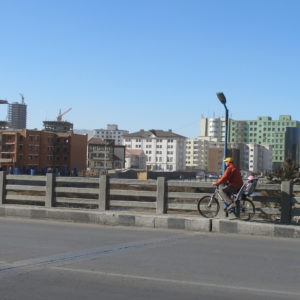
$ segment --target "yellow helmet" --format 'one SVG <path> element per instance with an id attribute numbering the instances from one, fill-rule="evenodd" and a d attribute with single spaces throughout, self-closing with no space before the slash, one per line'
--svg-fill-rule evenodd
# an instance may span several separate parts
<path id="1" fill-rule="evenodd" d="M 224 162 L 227 162 L 232 163 L 233 161 L 232 157 L 228 157 L 226 158 L 225 158 Z"/>

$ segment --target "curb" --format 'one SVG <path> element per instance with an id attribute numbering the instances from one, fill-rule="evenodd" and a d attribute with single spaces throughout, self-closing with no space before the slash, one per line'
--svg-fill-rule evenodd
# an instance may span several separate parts
<path id="1" fill-rule="evenodd" d="M 200 232 L 207 232 L 227 234 L 236 234 L 262 236 L 292 238 L 300 238 L 300 226 L 293 225 L 270 224 L 255 222 L 250 222 L 237 220 L 217 219 L 206 219 L 199 216 L 174 215 L 162 214 L 135 213 L 126 211 L 90 211 L 61 208 L 50 208 L 26 206 L 21 207 L 12 205 L 4 205 L 0 207 L 0 217 L 17 217 L 33 219 L 48 220 L 55 220 L 79 223 L 85 223 L 105 225 L 116 226 L 130 226 L 151 228 L 164 229 L 175 229 Z"/>
<path id="2" fill-rule="evenodd" d="M 300 238 L 300 226 L 294 225 L 270 224 L 255 222 L 249 221 L 251 222 L 236 220 L 232 220 L 214 219 L 212 223 L 212 232 L 225 233 L 233 233 L 245 235 L 266 236 L 273 237 L 296 238 Z"/>
<path id="3" fill-rule="evenodd" d="M 4 205 L 0 207 L 0 216 L 5 217 L 18 217 L 34 219 L 43 219 L 64 221 L 80 223 L 86 223 L 106 225 L 117 226 L 130 226 L 167 229 L 175 229 L 192 231 L 211 232 L 211 220 L 197 217 L 184 216 L 164 215 L 141 213 L 131 213 L 123 211 L 107 211 L 103 212 L 99 211 L 89 211 L 60 208 L 49 208 L 26 206 L 21 208 L 13 205 Z"/>

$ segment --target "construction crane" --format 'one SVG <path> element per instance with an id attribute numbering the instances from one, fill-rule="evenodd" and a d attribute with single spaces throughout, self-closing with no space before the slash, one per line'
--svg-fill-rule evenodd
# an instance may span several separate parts
<path id="1" fill-rule="evenodd" d="M 25 98 L 23 94 L 21 93 L 18 94 L 20 95 L 22 100 L 22 104 L 24 104 L 24 100 Z"/>
<path id="2" fill-rule="evenodd" d="M 57 121 L 62 121 L 62 116 L 69 112 L 72 108 L 70 108 L 65 111 L 66 112 L 61 113 L 61 109 L 60 108 L 59 115 L 55 118 L 57 118 Z"/>

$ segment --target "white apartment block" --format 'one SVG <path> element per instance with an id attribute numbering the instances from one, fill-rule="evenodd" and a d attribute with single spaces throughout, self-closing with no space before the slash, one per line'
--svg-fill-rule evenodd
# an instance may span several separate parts
<path id="1" fill-rule="evenodd" d="M 254 173 L 261 173 L 268 172 L 272 170 L 272 146 L 268 145 L 247 144 L 248 149 L 249 153 L 248 158 L 248 170 Z"/>
<path id="2" fill-rule="evenodd" d="M 124 134 L 128 134 L 129 132 L 125 130 L 120 130 L 118 129 L 118 125 L 114 124 L 108 124 L 106 129 L 94 129 L 93 132 L 93 138 L 98 138 L 106 140 L 114 140 L 116 145 L 122 145 L 122 141 L 123 137 Z"/>
<path id="3" fill-rule="evenodd" d="M 268 145 L 249 144 L 237 143 L 230 143 L 231 146 L 239 150 L 239 156 L 240 160 L 239 162 L 241 170 L 252 172 L 257 174 L 272 171 L 272 146 Z"/>
<path id="4" fill-rule="evenodd" d="M 173 133 L 172 130 L 165 131 L 161 130 L 151 130 L 147 131 L 143 130 L 139 130 L 141 131 L 125 135 L 124 136 L 123 144 L 126 146 L 126 149 L 138 149 L 143 150 L 146 156 L 146 164 L 147 170 L 160 171 L 180 171 L 185 169 L 186 151 L 186 137 Z"/>
<path id="5" fill-rule="evenodd" d="M 126 149 L 125 160 L 125 168 L 128 169 L 135 169 L 146 170 L 146 160 L 147 158 L 143 150 L 137 149 Z"/>
<path id="6" fill-rule="evenodd" d="M 203 118 L 203 116 L 200 120 L 200 136 L 213 138 L 220 142 L 224 142 L 225 140 L 225 127 L 226 129 L 225 122 L 225 118 Z"/>
<path id="7" fill-rule="evenodd" d="M 209 147 L 215 146 L 217 142 L 218 143 L 216 138 L 212 138 L 203 136 L 193 139 L 188 139 L 186 143 L 186 167 L 191 168 L 200 169 L 206 171 L 208 170 L 208 151 Z"/>

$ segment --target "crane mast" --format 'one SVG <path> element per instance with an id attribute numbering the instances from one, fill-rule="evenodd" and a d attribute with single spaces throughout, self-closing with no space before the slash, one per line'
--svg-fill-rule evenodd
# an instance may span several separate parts
<path id="1" fill-rule="evenodd" d="M 68 109 L 62 113 L 61 112 L 61 108 L 58 115 L 56 118 L 57 118 L 57 121 L 62 121 L 62 117 L 72 109 L 73 108 L 70 108 Z"/>

